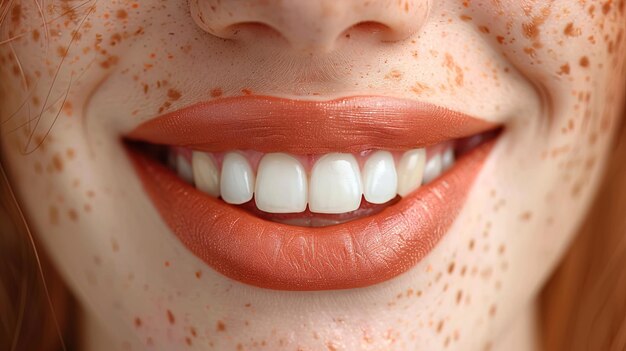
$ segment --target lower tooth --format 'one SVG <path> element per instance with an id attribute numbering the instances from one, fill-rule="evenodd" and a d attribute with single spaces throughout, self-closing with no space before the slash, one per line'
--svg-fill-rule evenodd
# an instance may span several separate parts
<path id="1" fill-rule="evenodd" d="M 190 163 L 184 156 L 179 154 L 176 158 L 176 166 L 179 177 L 183 179 L 185 181 L 190 184 L 193 184 L 193 172 L 192 167 Z"/>
<path id="2" fill-rule="evenodd" d="M 435 155 L 428 160 L 425 165 L 423 183 L 427 184 L 436 178 L 441 174 L 442 170 L 442 157 L 440 153 Z"/>

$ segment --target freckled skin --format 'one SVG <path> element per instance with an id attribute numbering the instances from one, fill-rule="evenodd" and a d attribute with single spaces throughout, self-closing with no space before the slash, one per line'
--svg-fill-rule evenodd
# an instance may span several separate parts
<path id="1" fill-rule="evenodd" d="M 5 23 L 0 49 L 1 150 L 34 229 L 78 297 L 101 322 L 115 349 L 188 350 L 226 349 L 317 350 L 444 349 L 472 350 L 495 349 L 504 331 L 531 302 L 568 244 L 598 184 L 624 95 L 626 23 L 624 1 L 587 2 L 569 1 L 522 2 L 513 0 L 431 1 L 428 13 L 424 1 L 371 1 L 376 11 L 357 4 L 346 10 L 335 2 L 246 1 L 250 6 L 232 7 L 235 1 L 145 1 L 98 1 L 96 7 L 73 1 L 49 1 L 43 13 L 49 24 L 43 28 L 41 15 L 33 1 L 14 1 Z M 320 100 L 360 94 L 379 94 L 423 100 L 506 125 L 506 131 L 475 184 L 460 217 L 430 255 L 405 274 L 382 284 L 357 290 L 316 292 L 283 292 L 263 290 L 233 282 L 208 268 L 181 245 L 160 219 L 145 194 L 120 145 L 119 136 L 154 116 L 203 100 L 253 94 Z M 228 32 L 229 10 L 235 19 L 250 16 L 257 22 L 282 24 L 275 29 L 240 26 Z M 362 19 L 385 22 L 400 41 L 386 41 L 386 31 L 356 24 Z M 319 32 L 312 26 L 288 27 L 300 23 L 325 24 Z"/>

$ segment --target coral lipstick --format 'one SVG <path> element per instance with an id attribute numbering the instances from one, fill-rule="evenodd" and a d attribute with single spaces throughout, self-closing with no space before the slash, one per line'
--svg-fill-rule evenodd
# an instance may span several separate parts
<path id="1" fill-rule="evenodd" d="M 373 215 L 326 227 L 299 227 L 269 221 L 196 190 L 159 162 L 131 149 L 129 154 L 147 193 L 167 225 L 189 250 L 215 270 L 237 281 L 263 288 L 286 290 L 324 290 L 358 288 L 386 281 L 408 270 L 429 253 L 457 217 L 474 180 L 495 144 L 491 139 L 463 155 L 454 166 L 440 177 Z M 494 128 L 493 124 L 446 109 L 422 103 L 381 97 L 358 97 L 322 102 L 288 100 L 270 97 L 240 97 L 199 104 L 146 122 L 130 133 L 128 138 L 158 144 L 189 147 L 197 150 L 218 151 L 237 149 L 290 152 L 302 155 L 337 151 L 354 152 L 370 149 L 403 149 L 427 146 L 451 139 L 471 136 Z"/>
<path id="2" fill-rule="evenodd" d="M 215 101 L 200 103 L 146 122 L 129 134 L 129 138 L 153 143 L 188 147 L 203 151 L 225 151 L 235 149 L 250 149 L 263 152 L 289 152 L 302 155 L 335 152 L 358 152 L 371 149 L 401 150 L 432 145 L 442 141 L 473 135 L 495 127 L 494 124 L 434 105 L 410 100 L 365 96 L 354 97 L 328 101 L 300 101 L 266 96 L 245 96 L 220 99 Z"/>

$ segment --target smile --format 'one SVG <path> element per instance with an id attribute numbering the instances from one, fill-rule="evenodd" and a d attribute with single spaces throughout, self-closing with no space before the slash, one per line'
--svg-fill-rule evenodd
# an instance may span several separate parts
<path id="1" fill-rule="evenodd" d="M 497 125 L 429 104 L 383 97 L 353 97 L 330 101 L 298 101 L 271 97 L 245 96 L 198 104 L 145 122 L 126 136 L 129 154 L 148 195 L 166 223 L 188 249 L 214 269 L 235 280 L 262 288 L 286 290 L 322 290 L 364 287 L 390 279 L 410 269 L 432 249 L 454 221 L 475 178 L 493 146 L 498 133 Z"/>

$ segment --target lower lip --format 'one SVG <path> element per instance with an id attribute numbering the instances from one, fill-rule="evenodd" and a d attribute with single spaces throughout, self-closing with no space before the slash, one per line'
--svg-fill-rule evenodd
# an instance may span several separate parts
<path id="1" fill-rule="evenodd" d="M 280 290 L 305 291 L 359 288 L 383 282 L 409 270 L 428 254 L 447 231 L 460 211 L 472 184 L 494 146 L 494 139 L 479 146 L 459 159 L 453 167 L 439 178 L 377 214 L 334 226 L 314 228 L 297 227 L 267 221 L 202 193 L 178 178 L 173 172 L 157 162 L 135 151 L 130 151 L 131 158 L 147 192 L 165 222 L 189 250 L 215 270 L 232 279 L 257 287 Z"/>

